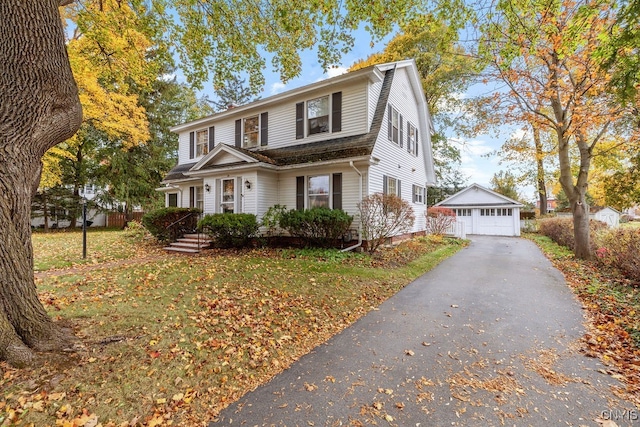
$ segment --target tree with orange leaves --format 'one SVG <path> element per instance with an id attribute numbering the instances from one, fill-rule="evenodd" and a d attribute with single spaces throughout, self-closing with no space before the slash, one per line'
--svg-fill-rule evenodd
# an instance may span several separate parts
<path id="1" fill-rule="evenodd" d="M 589 208 L 586 198 L 592 159 L 599 154 L 599 143 L 612 135 L 627 135 L 626 141 L 633 140 L 635 130 L 630 125 L 628 108 L 616 102 L 608 87 L 611 77 L 599 64 L 595 54 L 601 37 L 616 19 L 615 12 L 604 2 L 589 0 L 500 0 L 484 24 L 480 50 L 491 63 L 491 72 L 496 79 L 505 83 L 508 90 L 495 94 L 494 105 L 501 106 L 508 121 L 528 123 L 537 128 L 553 133 L 556 140 L 561 186 L 569 200 L 574 222 L 575 256 L 586 260 L 591 258 L 589 228 Z"/>

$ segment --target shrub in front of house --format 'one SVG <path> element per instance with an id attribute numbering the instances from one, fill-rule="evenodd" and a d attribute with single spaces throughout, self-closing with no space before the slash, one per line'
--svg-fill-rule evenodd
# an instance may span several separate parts
<path id="1" fill-rule="evenodd" d="M 389 238 L 396 235 L 408 232 L 413 226 L 415 219 L 414 211 L 409 203 L 398 196 L 394 195 L 379 193 L 375 193 L 364 198 L 358 205 L 363 237 L 367 242 L 367 250 L 372 254 Z"/>
<path id="2" fill-rule="evenodd" d="M 149 232 L 161 242 L 165 242 L 172 241 L 179 237 L 183 234 L 188 232 L 192 232 L 196 229 L 199 215 L 201 211 L 195 208 L 164 207 L 150 212 L 142 216 L 142 223 Z"/>
<path id="3" fill-rule="evenodd" d="M 596 260 L 603 265 L 616 269 L 628 279 L 636 285 L 640 285 L 640 230 L 629 228 L 616 228 L 600 232 L 594 239 L 597 247 L 595 251 Z"/>
<path id="4" fill-rule="evenodd" d="M 249 246 L 253 238 L 257 237 L 259 228 L 259 224 L 255 215 L 246 213 L 217 213 L 206 215 L 198 224 L 199 228 L 211 237 L 215 246 L 223 248 L 237 248 Z"/>
<path id="5" fill-rule="evenodd" d="M 348 232 L 354 218 L 341 210 L 334 210 L 326 208 L 318 207 L 310 209 L 285 211 L 280 215 L 279 226 L 288 232 L 291 236 L 303 239 L 311 246 L 328 247 L 332 246 Z"/>
<path id="6" fill-rule="evenodd" d="M 428 234 L 439 235 L 444 235 L 450 232 L 452 227 L 456 222 L 456 215 L 454 210 L 450 208 L 435 206 L 437 207 L 428 207 L 426 214 L 426 231 Z"/>
<path id="7" fill-rule="evenodd" d="M 548 237 L 558 244 L 566 247 L 573 251 L 575 247 L 573 221 L 572 217 L 556 217 L 554 218 L 543 218 L 538 221 L 539 233 Z M 598 248 L 594 241 L 594 236 L 600 231 L 607 228 L 607 226 L 605 222 L 594 220 L 590 220 L 589 224 L 590 230 L 592 252 L 593 251 Z"/>
<path id="8" fill-rule="evenodd" d="M 276 204 L 270 207 L 265 213 L 262 218 L 261 224 L 266 230 L 266 237 L 273 237 L 281 234 L 281 227 L 280 223 L 282 216 L 288 211 L 285 205 Z"/>

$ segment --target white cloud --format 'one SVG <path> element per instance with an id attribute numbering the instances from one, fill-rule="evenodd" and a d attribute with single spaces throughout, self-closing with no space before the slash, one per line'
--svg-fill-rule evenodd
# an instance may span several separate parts
<path id="1" fill-rule="evenodd" d="M 282 92 L 286 89 L 286 85 L 284 83 L 280 82 L 274 82 L 276 83 L 272 83 L 270 87 L 270 95 L 274 95 Z"/>
<path id="2" fill-rule="evenodd" d="M 330 67 L 325 73 L 328 79 L 329 78 L 330 78 L 338 76 L 344 74 L 348 72 L 348 68 L 341 66 L 333 66 L 335 67 Z"/>

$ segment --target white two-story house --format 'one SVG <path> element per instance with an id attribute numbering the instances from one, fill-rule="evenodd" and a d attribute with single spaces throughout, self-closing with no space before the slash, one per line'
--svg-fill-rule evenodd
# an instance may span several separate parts
<path id="1" fill-rule="evenodd" d="M 436 184 L 431 146 L 432 124 L 415 62 L 407 60 L 373 66 L 321 81 L 194 121 L 176 126 L 171 130 L 179 134 L 179 163 L 167 174 L 159 191 L 165 192 L 166 206 L 197 207 L 205 213 L 253 213 L 260 220 L 269 207 L 279 204 L 291 209 L 304 209 L 319 206 L 343 210 L 355 217 L 353 228 L 358 229 L 357 205 L 365 196 L 378 192 L 397 194 L 412 204 L 416 219 L 412 233 L 422 232 L 425 228 L 426 196 L 427 187 Z"/>

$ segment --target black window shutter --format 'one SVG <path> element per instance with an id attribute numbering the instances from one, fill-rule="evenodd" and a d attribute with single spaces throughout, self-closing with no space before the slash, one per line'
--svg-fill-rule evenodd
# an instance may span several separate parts
<path id="1" fill-rule="evenodd" d="M 190 187 L 190 196 L 189 205 L 192 209 L 195 205 L 195 187 L 191 186 L 193 187 Z"/>
<path id="2" fill-rule="evenodd" d="M 332 201 L 333 206 L 331 207 L 334 209 L 342 209 L 342 173 L 334 173 L 333 176 L 333 183 L 332 188 L 333 192 Z"/>
<path id="3" fill-rule="evenodd" d="M 388 138 L 391 142 L 393 139 L 393 133 L 392 114 L 393 110 L 391 106 L 392 105 L 388 105 Z"/>
<path id="4" fill-rule="evenodd" d="M 387 194 L 388 192 L 388 177 L 385 175 L 383 175 L 383 194 Z"/>
<path id="5" fill-rule="evenodd" d="M 210 126 L 208 132 L 208 139 L 209 151 L 212 151 L 214 147 L 215 143 L 215 128 L 214 126 Z"/>
<path id="6" fill-rule="evenodd" d="M 261 113 L 260 122 L 260 136 L 261 146 L 265 146 L 268 145 L 268 112 L 263 112 L 265 113 Z"/>
<path id="7" fill-rule="evenodd" d="M 193 159 L 195 155 L 195 134 L 194 132 L 190 132 L 189 136 L 190 150 L 190 159 Z"/>
<path id="8" fill-rule="evenodd" d="M 296 209 L 299 210 L 304 210 L 304 193 L 305 181 L 304 176 L 300 176 L 296 177 Z"/>
<path id="9" fill-rule="evenodd" d="M 401 180 L 399 179 L 397 179 L 397 196 L 401 198 L 402 197 L 401 188 Z"/>
<path id="10" fill-rule="evenodd" d="M 296 104 L 296 139 L 300 139 L 304 138 L 304 102 L 301 102 Z"/>
<path id="11" fill-rule="evenodd" d="M 342 92 L 336 92 L 332 94 L 332 132 L 337 132 L 341 131 L 341 123 L 342 101 Z"/>
<path id="12" fill-rule="evenodd" d="M 399 144 L 402 149 L 403 146 L 403 116 L 401 115 L 399 115 Z"/>
<path id="13" fill-rule="evenodd" d="M 235 145 L 237 148 L 241 148 L 242 144 L 242 121 L 243 120 L 239 119 L 235 121 Z"/>
<path id="14" fill-rule="evenodd" d="M 418 129 L 416 129 L 415 132 L 415 154 L 418 155 L 419 151 L 419 144 Z"/>
<path id="15" fill-rule="evenodd" d="M 409 140 L 411 137 L 411 126 L 412 126 L 410 122 L 407 122 L 407 149 L 410 154 L 412 150 L 412 148 Z M 415 141 L 415 130 L 414 132 L 414 143 Z"/>

